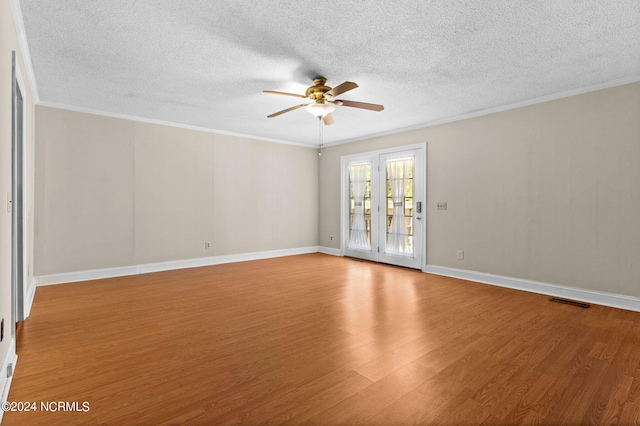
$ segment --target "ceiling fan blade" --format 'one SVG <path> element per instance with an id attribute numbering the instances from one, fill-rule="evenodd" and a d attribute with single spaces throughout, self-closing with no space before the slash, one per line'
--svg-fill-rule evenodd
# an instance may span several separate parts
<path id="1" fill-rule="evenodd" d="M 291 93 L 275 91 L 267 90 L 262 91 L 265 93 L 271 94 L 275 94 L 289 96 L 301 98 L 306 98 L 306 96 L 304 95 L 295 94 Z"/>
<path id="2" fill-rule="evenodd" d="M 353 89 L 357 88 L 358 86 L 356 83 L 347 81 L 333 88 L 325 93 L 325 95 L 329 95 L 330 97 L 334 97 Z"/>
<path id="3" fill-rule="evenodd" d="M 302 104 L 292 107 L 286 109 L 272 114 L 266 117 L 271 118 L 272 118 L 280 115 L 294 110 L 305 106 L 308 104 Z"/>
<path id="4" fill-rule="evenodd" d="M 323 119 L 323 121 L 325 125 L 330 125 L 334 124 L 334 119 L 331 113 L 328 113 Z"/>
<path id="5" fill-rule="evenodd" d="M 337 105 L 339 105 L 364 109 L 376 111 L 380 111 L 384 110 L 384 105 L 375 104 L 360 102 L 344 100 L 336 100 L 334 103 Z"/>

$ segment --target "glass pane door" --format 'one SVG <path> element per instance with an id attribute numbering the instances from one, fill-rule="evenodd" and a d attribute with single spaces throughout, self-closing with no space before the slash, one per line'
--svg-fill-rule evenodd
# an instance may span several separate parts
<path id="1" fill-rule="evenodd" d="M 424 197 L 425 177 L 423 170 L 422 150 L 417 149 L 381 155 L 379 159 L 380 171 L 380 181 L 384 183 L 380 189 L 380 199 L 384 201 L 380 213 L 381 218 L 379 227 L 380 247 L 378 261 L 395 265 L 421 269 L 423 261 L 422 257 L 424 241 L 424 234 L 422 209 Z"/>
<path id="2" fill-rule="evenodd" d="M 379 153 L 366 153 L 342 158 L 343 203 L 341 241 L 342 239 L 342 253 L 347 256 L 355 257 L 419 269 L 421 269 L 423 261 L 424 229 L 422 219 L 422 207 L 425 197 L 424 190 L 425 186 L 424 159 L 426 147 L 420 147 L 395 152 Z"/>
<path id="3" fill-rule="evenodd" d="M 413 181 L 414 157 L 386 161 L 386 236 L 385 253 L 401 256 L 413 256 Z"/>
<path id="4" fill-rule="evenodd" d="M 348 248 L 369 251 L 371 250 L 371 174 L 372 164 L 369 162 L 366 163 L 349 165 L 349 178 L 350 196 L 349 194 L 350 216 L 349 237 Z"/>

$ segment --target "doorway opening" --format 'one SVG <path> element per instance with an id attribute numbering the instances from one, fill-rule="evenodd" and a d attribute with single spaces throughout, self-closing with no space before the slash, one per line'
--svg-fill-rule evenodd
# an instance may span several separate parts
<path id="1" fill-rule="evenodd" d="M 25 278 L 28 274 L 25 270 L 25 252 L 26 248 L 25 239 L 25 126 L 26 122 L 25 115 L 24 85 L 19 68 L 15 50 L 12 54 L 12 167 L 12 192 L 8 196 L 9 209 L 12 215 L 12 313 L 11 336 L 15 339 L 16 331 L 16 324 L 25 319 L 25 299 L 24 295 L 25 289 Z"/>

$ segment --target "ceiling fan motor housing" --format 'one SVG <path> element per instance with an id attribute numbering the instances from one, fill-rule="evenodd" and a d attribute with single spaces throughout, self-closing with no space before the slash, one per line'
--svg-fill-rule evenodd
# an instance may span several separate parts
<path id="1" fill-rule="evenodd" d="M 325 93 L 332 89 L 325 85 L 326 79 L 322 77 L 318 77 L 313 80 L 314 85 L 309 87 L 306 91 L 305 95 L 310 99 L 314 100 L 315 103 L 322 104 L 325 102 Z"/>

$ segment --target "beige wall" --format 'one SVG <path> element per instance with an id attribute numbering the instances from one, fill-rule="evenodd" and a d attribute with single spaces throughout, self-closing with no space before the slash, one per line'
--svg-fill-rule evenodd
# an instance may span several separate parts
<path id="1" fill-rule="evenodd" d="M 26 107 L 25 186 L 26 249 L 27 255 L 25 260 L 29 273 L 24 282 L 26 295 L 32 290 L 33 280 L 33 266 L 32 262 L 33 244 L 33 173 L 34 133 L 33 128 L 34 106 L 33 96 L 26 68 L 22 57 L 9 1 L 1 0 L 0 5 L 0 317 L 5 319 L 5 338 L 0 344 L 0 363 L 4 360 L 9 349 L 11 320 L 11 214 L 6 211 L 7 194 L 12 192 L 12 124 L 12 51 L 16 51 L 23 80 L 25 86 L 23 95 Z"/>
<path id="2" fill-rule="evenodd" d="M 320 160 L 312 149 L 42 107 L 37 107 L 36 274 L 41 275 L 196 258 L 319 245 L 336 249 L 340 247 L 340 156 L 426 141 L 428 145 L 427 263 L 580 288 L 640 297 L 640 190 L 640 82 L 446 124 L 325 148 Z M 448 211 L 435 211 L 438 201 L 447 201 Z M 465 250 L 465 260 L 456 260 L 456 249 Z M 211 250 L 204 250 L 204 240 L 213 242 Z"/>
<path id="3" fill-rule="evenodd" d="M 319 245 L 340 248 L 340 156 L 349 154 L 426 141 L 428 145 L 428 166 L 427 171 L 428 205 L 427 264 L 457 268 L 580 288 L 640 297 L 640 155 L 640 83 L 635 83 L 442 125 L 326 148 L 320 163 L 320 200 Z M 436 202 L 448 202 L 448 211 L 436 211 Z M 456 249 L 465 250 L 465 260 L 456 260 Z"/>
<path id="4" fill-rule="evenodd" d="M 36 236 L 35 266 L 37 275 L 43 275 L 262 251 L 316 246 L 318 213 L 318 156 L 313 149 L 127 120 L 40 106 L 37 107 Z M 212 242 L 211 249 L 205 250 L 204 241 Z"/>
<path id="5" fill-rule="evenodd" d="M 37 106 L 36 111 L 36 197 L 35 274 L 40 275 L 56 272 L 65 272 L 130 265 L 134 265 L 134 122 L 88 114 L 81 114 Z"/>

